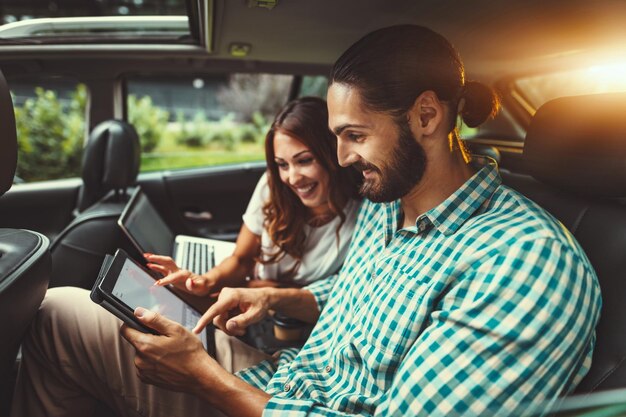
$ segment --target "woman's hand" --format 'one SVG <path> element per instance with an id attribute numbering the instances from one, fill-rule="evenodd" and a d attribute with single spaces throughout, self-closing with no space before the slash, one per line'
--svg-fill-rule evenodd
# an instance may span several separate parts
<path id="1" fill-rule="evenodd" d="M 147 267 L 152 270 L 163 275 L 165 277 L 155 282 L 155 285 L 162 286 L 172 284 L 178 288 L 195 295 L 202 296 L 207 295 L 216 290 L 217 280 L 215 274 L 209 271 L 204 275 L 199 275 L 187 270 L 181 269 L 178 267 L 171 257 L 149 254 L 147 253 L 143 255 L 148 262 Z"/>
<path id="2" fill-rule="evenodd" d="M 270 308 L 270 294 L 271 288 L 223 288 L 217 300 L 205 313 L 200 319 L 193 331 L 196 335 L 211 322 L 226 333 L 230 335 L 242 336 L 248 326 L 261 320 L 266 317 Z"/>
<path id="3" fill-rule="evenodd" d="M 149 253 L 144 253 L 144 258 L 148 261 L 147 266 L 150 269 L 164 276 L 174 273 L 180 270 L 172 258 L 168 256 L 164 256 L 156 255 Z"/>

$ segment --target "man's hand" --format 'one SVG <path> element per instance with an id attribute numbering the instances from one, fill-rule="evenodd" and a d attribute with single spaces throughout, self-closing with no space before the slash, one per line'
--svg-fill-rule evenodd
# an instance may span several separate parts
<path id="1" fill-rule="evenodd" d="M 229 335 L 241 336 L 245 333 L 245 329 L 252 324 L 260 321 L 268 314 L 268 310 L 271 308 L 270 301 L 269 288 L 224 288 L 220 293 L 218 299 L 205 313 L 200 319 L 192 332 L 199 333 L 208 324 L 213 322 L 215 326 L 219 328 Z"/>
<path id="2" fill-rule="evenodd" d="M 124 325 L 120 329 L 121 334 L 136 350 L 135 363 L 137 374 L 141 381 L 171 390 L 192 394 L 206 401 L 227 415 L 242 417 L 259 417 L 270 398 L 269 395 L 249 385 L 226 371 L 205 352 L 199 339 L 180 325 L 156 313 L 139 307 L 135 311 L 135 316 L 145 325 L 157 331 L 159 335 L 146 334 Z"/>
<path id="3" fill-rule="evenodd" d="M 222 368 L 207 354 L 198 338 L 179 324 L 165 318 L 159 314 L 139 307 L 135 311 L 135 316 L 145 325 L 157 331 L 159 335 L 146 334 L 123 325 L 120 331 L 122 336 L 136 349 L 135 363 L 138 377 L 144 382 L 176 391 L 180 391 L 204 396 L 210 394 L 203 388 L 204 382 L 215 385 L 231 375 Z"/>

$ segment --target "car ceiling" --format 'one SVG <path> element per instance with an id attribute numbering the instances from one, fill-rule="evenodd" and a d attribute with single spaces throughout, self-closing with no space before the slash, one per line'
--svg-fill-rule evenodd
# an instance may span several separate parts
<path id="1" fill-rule="evenodd" d="M 145 61 L 146 68 L 175 68 L 180 72 L 216 70 L 285 72 L 322 74 L 350 44 L 374 29 L 396 24 L 413 23 L 430 27 L 450 39 L 460 52 L 466 65 L 469 77 L 490 82 L 509 76 L 538 71 L 550 71 L 575 67 L 626 62 L 626 0 L 340 0 L 199 0 L 213 5 L 212 30 L 212 53 L 190 45 L 151 45 L 145 44 L 29 45 L 3 46 L 0 50 L 0 58 L 9 72 L 21 73 L 28 69 L 21 64 L 13 71 L 8 61 L 15 60 L 25 63 L 29 56 L 37 59 L 30 64 L 39 70 L 61 68 L 71 59 L 80 68 L 85 65 L 104 71 L 142 70 L 141 58 L 150 58 Z M 228 53 L 231 43 L 246 43 L 251 45 L 251 51 L 246 58 L 235 58 Z M 275 8 L 249 7 L 250 2 L 276 1 Z M 154 65 L 154 60 L 169 60 L 177 58 L 176 65 Z"/>
<path id="2" fill-rule="evenodd" d="M 249 60 L 280 61 L 331 64 L 345 48 L 369 31 L 394 24 L 413 23 L 427 26 L 443 34 L 455 44 L 465 61 L 469 71 L 483 77 L 496 78 L 505 74 L 557 66 L 584 65 L 607 59 L 626 58 L 626 0 L 583 1 L 577 0 L 330 0 L 280 0 L 272 10 L 247 6 L 245 1 L 220 0 L 215 2 L 215 15 L 214 48 L 217 57 L 226 57 L 231 42 L 245 42 L 252 45 Z"/>

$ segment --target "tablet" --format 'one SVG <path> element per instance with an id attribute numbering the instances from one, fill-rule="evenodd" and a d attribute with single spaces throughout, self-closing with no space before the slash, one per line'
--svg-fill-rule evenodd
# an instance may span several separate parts
<path id="1" fill-rule="evenodd" d="M 202 315 L 168 288 L 154 285 L 155 280 L 147 270 L 130 257 L 123 250 L 118 249 L 114 256 L 107 255 L 90 295 L 92 300 L 105 308 L 133 328 L 143 332 L 156 334 L 155 331 L 143 325 L 134 315 L 134 310 L 139 306 L 161 314 L 167 318 L 177 322 L 191 331 Z M 213 346 L 208 346 L 208 329 L 198 335 L 207 351 Z"/>

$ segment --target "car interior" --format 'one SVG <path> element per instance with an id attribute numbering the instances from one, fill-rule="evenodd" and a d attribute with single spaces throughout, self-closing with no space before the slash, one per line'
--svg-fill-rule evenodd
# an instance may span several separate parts
<path id="1" fill-rule="evenodd" d="M 0 305 L 10 318 L 1 324 L 7 336 L 0 346 L 0 416 L 8 413 L 20 341 L 48 287 L 70 285 L 91 289 L 104 255 L 120 247 L 140 257 L 115 224 L 133 189 L 140 186 L 175 233 L 235 241 L 246 205 L 264 168 L 263 135 L 277 109 L 289 100 L 306 95 L 325 96 L 330 68 L 341 52 L 366 33 L 385 26 L 408 23 L 425 25 L 450 39 L 464 60 L 467 79 L 484 82 L 496 90 L 503 106 L 498 116 L 476 129 L 459 126 L 465 143 L 474 154 L 491 157 L 498 163 L 504 184 L 517 190 L 551 213 L 581 244 L 597 273 L 604 300 L 591 369 L 572 395 L 572 401 L 590 404 L 598 391 L 619 390 L 626 399 L 626 242 L 626 25 L 626 2 L 619 0 L 584 1 L 580 0 L 492 0 L 433 2 L 409 0 L 343 0 L 203 0 L 143 1 L 109 0 L 60 3 L 49 0 L 7 0 L 0 7 L 0 118 L 3 128 L 0 140 L 0 209 Z"/>
<path id="2" fill-rule="evenodd" d="M 45 294 L 50 274 L 51 260 L 49 249 L 49 238 L 37 232 L 3 227 L 0 230 L 0 306 L 5 318 L 1 321 L 0 328 L 4 339 L 0 346 L 0 399 L 5 405 L 10 399 L 16 358 L 21 341 L 30 323 L 34 317 Z M 11 187 L 17 163 L 17 141 L 15 133 L 15 122 L 10 93 L 4 76 L 0 72 L 0 116 L 5 130 L 0 136 L 0 197 Z"/>
<path id="3" fill-rule="evenodd" d="M 104 257 L 113 248 L 121 248 L 132 253 L 133 247 L 117 226 L 117 221 L 131 196 L 127 189 L 136 183 L 140 161 L 140 145 L 137 133 L 131 125 L 123 121 L 112 119 L 100 123 L 90 133 L 84 149 L 82 165 L 82 183 L 78 191 L 77 203 L 72 220 L 55 238 L 50 248 L 52 264 L 50 287 L 68 285 L 91 289 L 93 282 L 93 277 L 97 275 Z M 72 268 L 65 268 L 71 264 Z"/>

